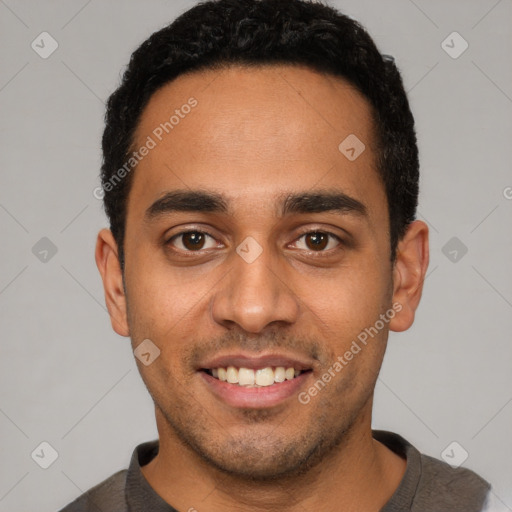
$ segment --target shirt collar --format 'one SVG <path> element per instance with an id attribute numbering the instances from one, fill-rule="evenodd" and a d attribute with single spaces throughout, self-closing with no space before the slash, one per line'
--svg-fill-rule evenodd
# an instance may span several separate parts
<path id="1" fill-rule="evenodd" d="M 126 499 L 129 512 L 141 512 L 149 510 L 153 512 L 179 512 L 161 498 L 150 485 L 141 471 L 141 467 L 147 464 L 157 455 L 159 447 L 159 440 L 154 440 L 138 445 L 133 452 L 127 474 L 126 481 Z"/>

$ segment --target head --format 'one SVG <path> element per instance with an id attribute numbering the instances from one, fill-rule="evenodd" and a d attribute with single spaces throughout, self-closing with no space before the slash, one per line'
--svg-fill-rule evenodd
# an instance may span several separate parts
<path id="1" fill-rule="evenodd" d="M 108 101 L 103 146 L 102 182 L 110 229 L 99 233 L 96 254 L 114 330 L 131 338 L 134 349 L 147 339 L 160 356 L 139 369 L 156 406 L 159 433 L 180 442 L 184 450 L 224 472 L 260 479 L 283 477 L 313 466 L 360 429 L 369 428 L 373 391 L 385 350 L 389 330 L 403 331 L 412 324 L 428 262 L 427 227 L 415 219 L 418 191 L 418 154 L 413 119 L 399 73 L 392 59 L 385 59 L 360 24 L 324 5 L 296 0 L 222 0 L 199 4 L 143 43 L 133 54 L 121 84 Z M 288 365 L 304 371 L 298 378 L 280 384 L 262 400 L 246 389 L 231 391 L 214 376 L 218 367 L 274 367 Z"/>
<path id="2" fill-rule="evenodd" d="M 360 24 L 324 5 L 293 0 L 226 0 L 215 2 L 205 2 L 189 10 L 170 25 L 153 34 L 133 54 L 120 86 L 108 100 L 103 141 L 102 184 L 104 188 L 104 206 L 110 221 L 110 227 L 118 245 L 121 264 L 124 265 L 124 244 L 128 197 L 138 159 L 132 155 L 139 149 L 134 134 L 146 105 L 157 90 L 185 73 L 242 64 L 247 66 L 287 64 L 293 66 L 304 66 L 330 76 L 341 78 L 363 95 L 370 106 L 375 138 L 376 169 L 384 185 L 387 199 L 390 236 L 390 258 L 394 257 L 397 243 L 415 217 L 418 195 L 419 165 L 414 123 L 400 75 L 392 58 L 381 55 L 373 41 Z"/>

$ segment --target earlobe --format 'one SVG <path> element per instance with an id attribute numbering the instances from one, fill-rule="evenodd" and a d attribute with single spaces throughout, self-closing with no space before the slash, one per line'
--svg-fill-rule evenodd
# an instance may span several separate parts
<path id="1" fill-rule="evenodd" d="M 129 331 L 127 319 L 126 300 L 123 284 L 123 276 L 119 262 L 117 245 L 111 231 L 107 229 L 103 229 L 98 233 L 95 254 L 95 258 L 97 266 L 102 278 L 107 308 L 111 319 L 112 329 L 121 336 L 129 336 Z"/>
<path id="2" fill-rule="evenodd" d="M 429 259 L 428 227 L 423 221 L 414 221 L 409 226 L 405 235 L 398 243 L 397 252 L 393 273 L 393 303 L 401 304 L 401 311 L 390 321 L 390 330 L 395 331 L 403 331 L 409 328 L 413 323 L 416 310 L 421 299 L 423 284 L 428 266 Z"/>

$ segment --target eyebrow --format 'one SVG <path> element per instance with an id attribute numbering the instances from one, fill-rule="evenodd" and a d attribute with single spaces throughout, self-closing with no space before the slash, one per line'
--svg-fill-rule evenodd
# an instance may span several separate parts
<path id="1" fill-rule="evenodd" d="M 330 212 L 334 212 L 342 214 L 356 214 L 362 216 L 368 215 L 366 206 L 361 202 L 340 191 L 326 190 L 328 191 L 314 191 L 306 193 L 297 193 L 287 194 L 284 199 L 280 215 Z"/>
<path id="2" fill-rule="evenodd" d="M 281 194 L 278 198 L 278 215 L 283 216 L 294 214 L 305 214 L 310 213 L 333 212 L 341 214 L 353 214 L 361 216 L 368 216 L 367 207 L 361 202 L 340 191 L 328 190 L 317 190 L 306 192 Z M 228 214 L 230 211 L 228 199 L 221 194 L 212 191 L 194 190 L 176 190 L 166 193 L 157 200 L 146 210 L 145 219 L 149 221 L 166 214 L 177 211 L 184 212 L 199 212 Z"/>
<path id="3" fill-rule="evenodd" d="M 167 193 L 157 200 L 146 210 L 145 217 L 147 220 L 151 220 L 162 215 L 176 211 L 189 212 L 226 213 L 229 211 L 227 202 L 222 195 L 211 191 L 191 190 L 176 190 Z"/>

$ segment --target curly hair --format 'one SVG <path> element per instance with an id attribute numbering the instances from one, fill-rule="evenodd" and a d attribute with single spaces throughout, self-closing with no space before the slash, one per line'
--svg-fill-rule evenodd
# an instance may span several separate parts
<path id="1" fill-rule="evenodd" d="M 173 23 L 154 33 L 133 53 L 118 89 L 108 98 L 102 142 L 103 158 L 101 173 L 104 205 L 113 235 L 118 245 L 120 264 L 124 268 L 124 240 L 127 204 L 133 173 L 127 173 L 125 178 L 112 186 L 112 178 L 130 157 L 134 142 L 134 134 L 144 109 L 152 95 L 161 87 L 184 73 L 233 65 L 304 65 L 315 71 L 344 79 L 355 87 L 368 101 L 371 108 L 376 136 L 376 155 L 377 169 L 385 188 L 389 213 L 391 260 L 395 258 L 397 244 L 416 215 L 419 175 L 418 151 L 413 118 L 401 77 L 392 57 L 381 54 L 370 36 L 358 22 L 327 5 L 307 0 L 209 0 L 198 4 L 177 18 Z"/>

